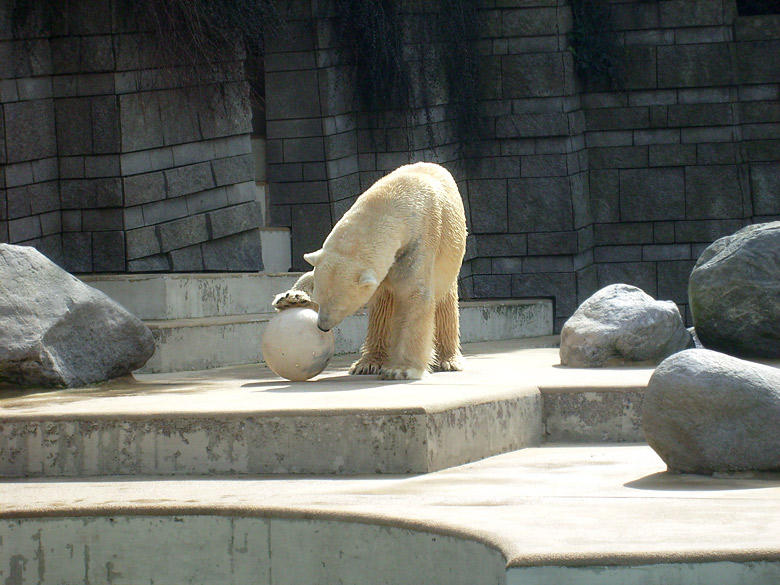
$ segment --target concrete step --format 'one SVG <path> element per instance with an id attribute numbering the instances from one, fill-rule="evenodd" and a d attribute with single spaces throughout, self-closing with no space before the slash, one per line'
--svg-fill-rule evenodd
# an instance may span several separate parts
<path id="1" fill-rule="evenodd" d="M 780 481 L 776 478 L 717 478 L 672 474 L 649 447 L 638 445 L 555 446 L 521 450 L 423 476 L 328 478 L 219 477 L 178 479 L 128 478 L 4 481 L 0 485 L 0 578 L 7 583 L 197 583 L 280 585 L 309 583 L 355 585 L 369 583 L 451 585 L 639 585 L 764 585 L 780 583 Z"/>
<path id="2" fill-rule="evenodd" d="M 121 304 L 141 320 L 173 320 L 275 312 L 270 302 L 275 295 L 289 289 L 302 273 L 260 273 L 172 273 L 125 275 L 82 275 L 81 280 L 103 292 Z"/>
<path id="3" fill-rule="evenodd" d="M 260 313 L 186 319 L 146 320 L 155 338 L 156 352 L 139 373 L 157 373 L 207 369 L 226 366 L 263 362 L 261 345 L 262 337 L 272 313 Z M 552 303 L 548 299 L 534 300 L 472 302 L 461 302 L 461 338 L 464 343 L 535 337 L 552 334 Z M 335 328 L 335 354 L 358 353 L 366 336 L 368 317 L 366 311 L 358 311 Z"/>
<path id="4" fill-rule="evenodd" d="M 185 319 L 157 320 L 145 321 L 154 336 L 156 348 L 153 356 L 137 374 L 192 371 L 263 362 L 262 338 L 269 320 L 273 317 L 273 313 L 261 313 Z M 359 313 L 348 318 L 334 330 L 336 340 L 335 354 L 356 353 L 360 349 L 367 325 L 367 317 L 365 313 Z"/>
<path id="5" fill-rule="evenodd" d="M 626 441 L 640 437 L 641 394 L 653 370 L 649 368 L 570 369 L 558 367 L 557 336 L 465 345 L 466 371 L 432 374 L 416 382 L 381 381 L 369 376 L 350 376 L 345 373 L 354 356 L 339 356 L 323 374 L 309 382 L 288 382 L 277 377 L 263 364 L 188 373 L 146 375 L 93 388 L 45 392 L 13 392 L 5 386 L 0 401 L 0 477 L 37 477 L 122 475 L 305 474 L 427 473 L 540 443 L 546 439 Z M 634 400 L 615 399 L 629 392 Z"/>
<path id="6" fill-rule="evenodd" d="M 83 276 L 81 280 L 105 293 L 147 323 L 154 335 L 157 347 L 155 354 L 140 372 L 156 373 L 195 370 L 262 362 L 261 340 L 267 321 L 275 312 L 270 303 L 275 295 L 291 288 L 301 273 L 192 273 L 188 274 L 97 275 Z M 461 303 L 461 338 L 463 343 L 508 339 L 519 339 L 553 334 L 552 300 L 544 299 L 499 301 L 467 301 Z M 336 328 L 336 354 L 359 352 L 366 333 L 367 317 L 365 311 L 359 311 Z"/>

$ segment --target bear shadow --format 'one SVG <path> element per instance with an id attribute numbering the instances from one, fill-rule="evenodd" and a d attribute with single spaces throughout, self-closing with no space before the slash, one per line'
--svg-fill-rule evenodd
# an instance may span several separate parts
<path id="1" fill-rule="evenodd" d="M 415 382 L 415 380 L 380 380 L 374 376 L 356 376 L 346 374 L 342 375 L 329 376 L 302 381 L 289 381 L 284 379 L 260 381 L 243 384 L 241 388 L 255 388 L 262 392 L 294 393 L 305 392 L 343 392 L 373 390 L 390 386 Z"/>

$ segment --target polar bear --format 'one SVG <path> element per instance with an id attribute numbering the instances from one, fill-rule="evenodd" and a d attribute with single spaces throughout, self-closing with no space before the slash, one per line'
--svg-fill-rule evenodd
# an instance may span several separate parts
<path id="1" fill-rule="evenodd" d="M 403 166 L 379 180 L 359 197 L 354 204 L 336 224 L 318 251 L 303 256 L 315 269 L 303 275 L 290 291 L 277 295 L 272 304 L 279 310 L 293 306 L 318 305 L 318 328 L 328 331 L 368 302 L 369 312 L 368 329 L 361 356 L 351 367 L 349 374 L 377 374 L 384 379 L 421 379 L 426 371 L 452 371 L 464 369 L 460 349 L 457 280 L 465 250 L 467 232 L 463 204 L 455 181 L 447 169 L 432 163 L 417 163 Z"/>

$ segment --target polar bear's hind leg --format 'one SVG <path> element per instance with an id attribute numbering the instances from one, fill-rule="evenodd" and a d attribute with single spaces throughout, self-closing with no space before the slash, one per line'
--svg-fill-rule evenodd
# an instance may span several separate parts
<path id="1" fill-rule="evenodd" d="M 457 290 L 457 281 L 450 289 L 446 296 L 437 303 L 435 317 L 435 359 L 433 367 L 433 371 L 461 371 L 464 367 L 464 361 L 460 350 L 459 333 L 459 312 Z"/>

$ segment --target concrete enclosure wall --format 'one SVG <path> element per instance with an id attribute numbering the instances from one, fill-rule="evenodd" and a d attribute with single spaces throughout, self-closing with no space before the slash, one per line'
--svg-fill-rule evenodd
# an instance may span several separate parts
<path id="1" fill-rule="evenodd" d="M 420 532 L 390 525 L 384 526 L 334 521 L 324 518 L 302 519 L 194 515 L 184 512 L 177 516 L 100 516 L 67 518 L 32 518 L 0 521 L 0 575 L 8 585 L 78 583 L 150 583 L 157 582 L 232 585 L 277 585 L 310 583 L 375 584 L 398 585 L 411 583 L 500 585 L 506 582 L 506 561 L 501 553 L 482 544 L 457 537 Z"/>

